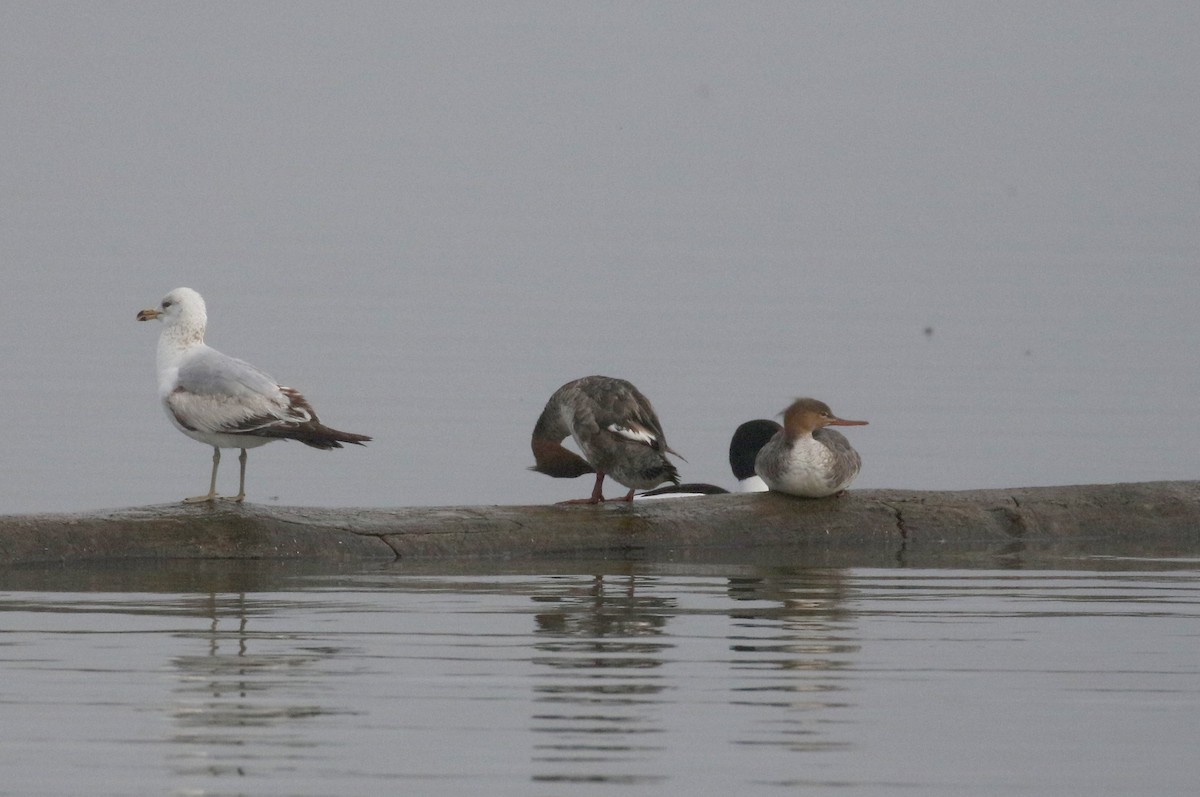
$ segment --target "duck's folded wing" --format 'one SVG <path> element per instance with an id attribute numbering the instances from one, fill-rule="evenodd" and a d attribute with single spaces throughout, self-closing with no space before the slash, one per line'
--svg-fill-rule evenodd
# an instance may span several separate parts
<path id="1" fill-rule="evenodd" d="M 648 399 L 631 385 L 616 401 L 604 408 L 604 412 L 598 413 L 598 419 L 604 423 L 604 428 L 623 439 L 646 445 L 655 450 L 676 455 L 681 459 L 684 459 L 666 443 L 665 435 L 658 417 Z"/>
<path id="2" fill-rule="evenodd" d="M 621 438 L 646 445 L 652 448 L 659 448 L 660 435 L 643 425 L 633 421 L 626 421 L 622 423 L 614 422 L 605 427 L 611 432 Z"/>

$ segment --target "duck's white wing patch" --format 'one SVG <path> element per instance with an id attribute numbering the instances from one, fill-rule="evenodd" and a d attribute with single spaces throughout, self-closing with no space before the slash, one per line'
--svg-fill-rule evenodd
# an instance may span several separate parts
<path id="1" fill-rule="evenodd" d="M 642 426 L 635 424 L 626 424 L 612 423 L 606 428 L 611 432 L 623 438 L 649 446 L 653 448 L 657 445 L 658 438 L 654 433 Z"/>

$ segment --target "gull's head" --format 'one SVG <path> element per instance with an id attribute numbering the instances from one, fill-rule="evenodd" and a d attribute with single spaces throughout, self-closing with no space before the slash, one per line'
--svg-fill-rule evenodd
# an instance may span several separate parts
<path id="1" fill-rule="evenodd" d="M 190 288 L 182 287 L 170 291 L 161 301 L 158 307 L 141 310 L 137 315 L 137 321 L 159 319 L 169 326 L 182 325 L 203 330 L 207 320 L 205 303 L 199 293 Z"/>

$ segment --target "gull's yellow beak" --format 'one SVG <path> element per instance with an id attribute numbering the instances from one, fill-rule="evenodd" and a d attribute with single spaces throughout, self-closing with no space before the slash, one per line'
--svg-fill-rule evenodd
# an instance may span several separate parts
<path id="1" fill-rule="evenodd" d="M 150 308 L 144 309 L 138 312 L 137 317 L 137 321 L 144 321 L 156 319 L 162 314 L 161 310 Z"/>

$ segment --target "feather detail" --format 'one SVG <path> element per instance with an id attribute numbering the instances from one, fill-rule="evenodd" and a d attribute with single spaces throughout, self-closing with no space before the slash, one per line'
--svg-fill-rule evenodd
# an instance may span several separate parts
<path id="1" fill-rule="evenodd" d="M 655 450 L 661 450 L 659 437 L 648 429 L 635 422 L 627 422 L 627 424 L 613 423 L 607 426 L 607 430 L 622 438 L 646 445 Z"/>

